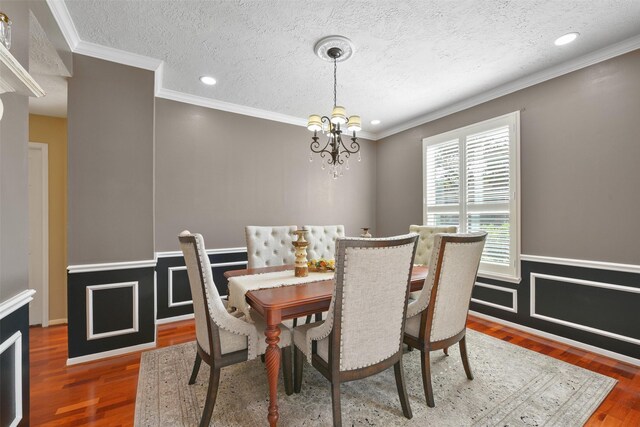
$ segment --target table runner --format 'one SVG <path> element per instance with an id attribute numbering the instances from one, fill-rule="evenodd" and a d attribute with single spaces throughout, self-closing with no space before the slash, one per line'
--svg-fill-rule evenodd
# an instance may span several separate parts
<path id="1" fill-rule="evenodd" d="M 312 272 L 306 277 L 295 277 L 293 270 L 282 271 L 250 275 L 236 276 L 229 279 L 228 284 L 228 307 L 231 311 L 238 310 L 245 314 L 247 321 L 252 321 L 249 312 L 249 307 L 245 297 L 247 292 L 260 289 L 271 288 L 308 283 L 333 279 L 333 271 L 320 273 Z"/>

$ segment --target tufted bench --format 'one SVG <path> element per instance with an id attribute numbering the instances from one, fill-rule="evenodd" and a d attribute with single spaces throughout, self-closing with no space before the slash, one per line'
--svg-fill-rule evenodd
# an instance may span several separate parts
<path id="1" fill-rule="evenodd" d="M 325 259 L 335 259 L 336 238 L 345 236 L 344 225 L 331 225 L 323 226 L 305 225 L 304 229 L 308 230 L 306 235 L 306 239 L 309 243 L 307 250 L 307 260 L 324 258 Z"/>
<path id="2" fill-rule="evenodd" d="M 246 226 L 245 229 L 247 248 L 248 264 L 248 268 L 254 268 L 287 265 L 293 265 L 295 262 L 295 250 L 292 243 L 297 226 L 293 225 L 287 226 Z"/>

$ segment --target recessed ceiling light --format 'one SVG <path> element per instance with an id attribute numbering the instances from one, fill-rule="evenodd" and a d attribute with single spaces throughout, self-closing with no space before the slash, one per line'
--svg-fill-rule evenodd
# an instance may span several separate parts
<path id="1" fill-rule="evenodd" d="M 554 43 L 557 46 L 559 46 L 567 44 L 572 42 L 578 37 L 579 33 L 576 32 L 572 32 L 564 35 L 556 39 Z"/>
<path id="2" fill-rule="evenodd" d="M 373 125 L 377 125 L 381 123 L 381 121 L 377 119 L 374 119 L 373 121 L 372 119 L 370 123 Z"/>
<path id="3" fill-rule="evenodd" d="M 201 75 L 200 80 L 203 84 L 210 85 L 215 85 L 216 83 L 216 79 L 210 76 L 202 76 Z"/>

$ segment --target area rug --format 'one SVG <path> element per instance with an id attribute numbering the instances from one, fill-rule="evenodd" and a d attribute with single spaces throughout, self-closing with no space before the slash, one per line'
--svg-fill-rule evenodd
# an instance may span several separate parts
<path id="1" fill-rule="evenodd" d="M 467 339 L 470 362 L 475 378 L 472 382 L 466 378 L 457 345 L 450 349 L 450 357 L 439 351 L 432 353 L 432 369 L 436 408 L 427 408 L 423 391 L 420 366 L 420 353 L 416 351 L 406 353 L 403 360 L 413 419 L 403 418 L 392 369 L 370 378 L 341 385 L 343 425 L 366 426 L 403 426 L 408 425 L 461 426 L 582 426 L 615 385 L 616 380 L 485 335 L 469 329 Z M 145 352 L 142 356 L 136 400 L 135 426 L 198 426 L 205 399 L 208 377 L 208 366 L 203 363 L 196 384 L 191 386 L 187 384 L 195 354 L 195 342 Z M 265 368 L 259 359 L 223 368 L 212 425 L 223 426 L 262 426 L 267 424 L 268 391 Z M 314 368 L 305 364 L 302 393 L 286 396 L 280 380 L 279 398 L 280 426 L 326 426 L 332 423 L 330 384 Z"/>

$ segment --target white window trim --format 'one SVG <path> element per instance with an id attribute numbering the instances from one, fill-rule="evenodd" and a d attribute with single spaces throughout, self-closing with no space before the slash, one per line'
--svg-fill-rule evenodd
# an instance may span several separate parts
<path id="1" fill-rule="evenodd" d="M 516 218 L 515 224 L 511 221 L 511 233 L 513 241 L 513 258 L 512 275 L 484 269 L 482 263 L 477 274 L 482 277 L 493 278 L 514 283 L 521 283 L 521 264 L 520 260 L 521 250 L 521 190 L 520 159 L 521 155 L 520 140 L 520 110 L 504 115 L 423 139 L 423 150 L 422 154 L 423 172 L 422 184 L 423 188 L 423 223 L 427 224 L 427 172 L 425 163 L 428 146 L 445 142 L 455 139 L 462 141 L 467 135 L 481 132 L 505 125 L 509 126 L 510 134 L 513 138 L 513 152 L 510 151 L 510 167 L 515 168 L 515 173 L 511 177 L 511 185 L 513 192 L 510 204 L 510 211 L 515 213 L 511 216 Z M 463 213 L 465 205 L 461 199 L 460 214 L 460 221 L 464 218 Z M 461 174 L 461 191 L 466 183 Z M 465 155 L 462 150 L 460 156 Z"/>

